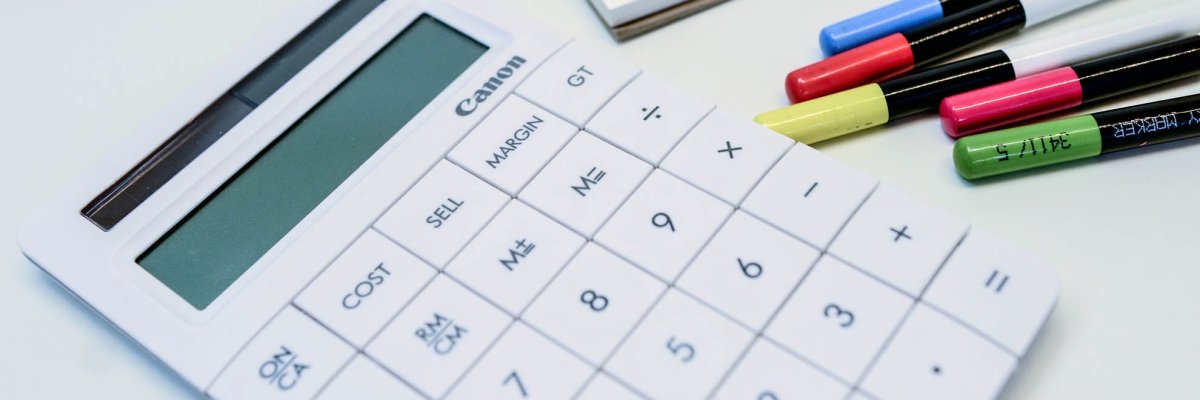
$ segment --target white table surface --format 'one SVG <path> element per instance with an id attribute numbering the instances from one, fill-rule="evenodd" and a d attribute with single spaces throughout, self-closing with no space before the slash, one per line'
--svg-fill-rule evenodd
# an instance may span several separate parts
<path id="1" fill-rule="evenodd" d="M 13 234 L 20 220 L 112 145 L 297 0 L 109 1 L 17 1 L 0 4 L 0 120 L 4 127 L 0 155 L 0 318 L 0 398 L 60 397 L 167 398 L 199 395 L 154 359 L 59 287 L 19 254 Z M 1058 270 L 1062 283 L 1059 305 L 1003 396 L 1012 399 L 1113 398 L 1199 398 L 1200 349 L 1200 261 L 1196 250 L 1200 229 L 1200 141 L 1187 141 L 974 185 L 957 178 L 950 159 L 951 141 L 941 134 L 935 116 L 923 116 L 817 147 L 833 156 L 903 188 L 1047 259 Z M 888 1 L 736 0 L 624 44 L 614 43 L 584 0 L 505 0 L 542 21 L 595 46 L 609 49 L 653 74 L 746 117 L 786 104 L 781 84 L 787 71 L 820 58 L 815 34 L 825 24 Z M 1102 24 L 1156 4 L 1190 0 L 1114 0 L 1025 32 L 1022 39 L 1055 34 L 1077 27 Z M 1190 79 L 1163 89 L 1094 107 L 1091 111 L 1200 92 L 1200 79 Z"/>

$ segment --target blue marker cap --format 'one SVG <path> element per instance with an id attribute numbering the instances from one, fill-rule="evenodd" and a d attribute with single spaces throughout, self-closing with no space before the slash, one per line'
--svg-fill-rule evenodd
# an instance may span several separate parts
<path id="1" fill-rule="evenodd" d="M 895 33 L 906 31 L 943 18 L 943 9 L 940 0 L 902 0 L 839 22 L 824 28 L 820 33 L 820 44 L 826 56 L 831 56 Z"/>

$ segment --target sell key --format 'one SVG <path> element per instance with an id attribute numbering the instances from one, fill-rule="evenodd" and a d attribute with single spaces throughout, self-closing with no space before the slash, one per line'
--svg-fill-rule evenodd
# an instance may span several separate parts
<path id="1" fill-rule="evenodd" d="M 397 242 L 437 268 L 442 268 L 503 206 L 509 200 L 508 196 L 444 159 L 438 164 L 376 222 L 375 226 L 381 233 Z"/>

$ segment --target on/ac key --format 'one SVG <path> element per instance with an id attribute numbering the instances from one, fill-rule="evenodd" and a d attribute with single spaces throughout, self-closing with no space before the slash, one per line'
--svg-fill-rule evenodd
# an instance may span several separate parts
<path id="1" fill-rule="evenodd" d="M 453 199 L 454 198 L 447 197 L 446 201 L 433 210 L 433 211 L 425 220 L 427 223 L 432 225 L 435 229 L 440 227 L 466 202 Z"/>

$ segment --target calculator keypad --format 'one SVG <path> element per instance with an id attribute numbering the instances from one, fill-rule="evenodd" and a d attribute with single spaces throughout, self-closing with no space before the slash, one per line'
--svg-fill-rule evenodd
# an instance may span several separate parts
<path id="1" fill-rule="evenodd" d="M 457 277 L 466 285 L 514 315 L 520 313 L 552 278 L 576 253 L 584 245 L 585 239 L 521 202 L 510 202 L 497 216 L 463 251 L 446 269 L 447 273 Z"/>
<path id="2" fill-rule="evenodd" d="M 822 250 L 826 248 L 840 230 L 877 185 L 877 180 L 807 146 L 797 145 L 792 147 L 766 175 L 741 205 L 744 210 L 764 220 Z"/>
<path id="3" fill-rule="evenodd" d="M 848 387 L 784 350 L 765 340 L 760 340 L 755 343 L 715 397 L 725 399 L 759 399 L 766 400 L 797 399 L 832 400 L 844 399 L 849 391 Z"/>
<path id="4" fill-rule="evenodd" d="M 511 195 L 518 193 L 549 160 L 561 149 L 577 130 L 574 126 L 546 111 L 517 96 L 510 96 L 501 104 L 449 153 L 448 158 L 452 161 Z"/>
<path id="5" fill-rule="evenodd" d="M 711 104 L 677 90 L 656 79 L 643 75 L 635 79 L 609 102 L 586 126 L 589 131 L 649 163 L 657 165 L 680 139 L 713 108 Z"/>
<path id="6" fill-rule="evenodd" d="M 608 251 L 589 243 L 548 287 L 523 316 L 532 326 L 575 351 L 594 364 L 601 364 L 660 296 L 667 286 Z"/>
<path id="7" fill-rule="evenodd" d="M 732 211 L 730 206 L 657 169 L 613 216 L 595 238 L 597 242 L 623 255 L 637 265 L 641 266 L 664 281 L 672 281 L 684 267 L 715 232 Z"/>
<path id="8" fill-rule="evenodd" d="M 757 331 L 761 329 L 820 255 L 819 251 L 738 210 L 700 253 L 676 285 L 683 290 L 707 301 L 715 308 Z"/>
<path id="9" fill-rule="evenodd" d="M 919 305 L 898 332 L 890 345 L 883 352 L 875 367 L 863 381 L 862 388 L 879 398 L 926 398 L 955 399 L 996 397 L 1015 368 L 1016 358 L 925 305 Z"/>
<path id="10" fill-rule="evenodd" d="M 509 200 L 508 196 L 444 159 L 439 163 L 386 213 L 376 223 L 376 228 L 437 268 L 442 268 L 500 209 Z"/>
<path id="11" fill-rule="evenodd" d="M 590 237 L 638 186 L 651 170 L 649 165 L 585 132 L 580 132 L 520 194 L 520 198 L 581 234 Z"/>
<path id="12" fill-rule="evenodd" d="M 448 397 L 452 399 L 564 399 L 572 396 L 594 371 L 591 367 L 522 324 L 513 325 L 489 352 L 479 362 Z"/>
<path id="13" fill-rule="evenodd" d="M 629 338 L 608 364 L 609 370 L 616 376 L 623 379 L 653 398 L 700 398 L 710 393 L 719 379 L 749 344 L 753 333 L 710 310 L 698 302 L 675 290 L 670 290 Z"/>
<path id="14" fill-rule="evenodd" d="M 913 303 L 912 299 L 845 264 L 830 257 L 823 257 L 812 270 L 781 310 L 779 317 L 766 329 L 766 335 L 786 347 L 824 367 L 836 376 L 848 382 L 855 382 L 902 319 Z"/>
<path id="15" fill-rule="evenodd" d="M 880 186 L 866 202 L 828 251 L 861 268 L 912 296 L 918 296 L 932 277 L 934 273 L 966 233 L 968 225 L 965 221 L 918 201 L 911 196 L 886 184 Z"/>
<path id="16" fill-rule="evenodd" d="M 662 168 L 680 177 L 684 180 L 733 205 L 739 204 L 751 189 L 780 158 L 794 142 L 786 137 L 759 125 L 748 119 L 732 115 L 718 108 L 704 118 L 676 147 L 662 163 Z"/>
<path id="17" fill-rule="evenodd" d="M 581 393 L 576 400 L 638 400 L 646 398 L 636 393 L 607 375 L 603 373 L 597 373 L 595 377 Z"/>
<path id="18" fill-rule="evenodd" d="M 516 91 L 520 95 L 548 109 L 577 126 L 582 126 L 614 95 L 639 73 L 637 69 L 613 57 L 578 43 L 570 43 L 542 65 L 537 73 L 526 80 Z"/>
<path id="19" fill-rule="evenodd" d="M 318 399 L 325 400 L 337 400 L 346 399 L 367 400 L 421 399 L 425 397 L 395 378 L 384 369 L 363 355 L 359 355 L 353 359 L 321 393 Z"/>
<path id="20" fill-rule="evenodd" d="M 354 349 L 342 341 L 336 336 L 293 307 L 286 307 L 239 353 L 208 391 L 213 397 L 224 398 L 280 399 L 295 398 L 312 398 L 354 354 Z"/>
<path id="21" fill-rule="evenodd" d="M 443 276 L 435 279 L 418 298 L 397 316 L 366 349 L 366 353 L 377 359 L 386 367 L 425 393 L 437 397 L 442 396 L 458 378 L 491 344 L 510 323 L 511 318 L 452 280 Z"/>
<path id="22" fill-rule="evenodd" d="M 296 305 L 320 320 L 331 329 L 356 346 L 362 347 L 406 304 L 431 280 L 436 272 L 433 268 L 373 230 L 368 230 L 306 288 L 296 299 Z"/>
<path id="23" fill-rule="evenodd" d="M 208 390 L 214 397 L 437 398 L 827 398 L 985 398 L 997 395 L 1053 306 L 1058 284 L 1052 273 L 1030 257 L 909 196 L 827 156 L 671 88 L 625 64 L 573 43 L 561 49 L 510 94 L 438 163 L 381 215 L 232 361 Z"/>
<path id="24" fill-rule="evenodd" d="M 1014 354 L 1024 354 L 1055 302 L 1054 295 L 1058 280 L 1053 270 L 1025 252 L 1020 251 L 984 232 L 972 232 L 949 259 L 925 295 L 927 302 L 989 335 Z"/>

